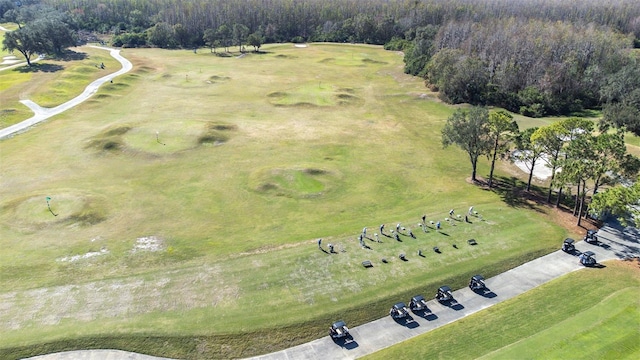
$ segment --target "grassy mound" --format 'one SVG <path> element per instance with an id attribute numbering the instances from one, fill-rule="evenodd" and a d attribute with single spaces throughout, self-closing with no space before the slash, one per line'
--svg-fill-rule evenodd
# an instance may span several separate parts
<path id="1" fill-rule="evenodd" d="M 135 127 L 128 125 L 121 125 L 105 130 L 90 140 L 86 148 L 94 149 L 103 153 L 120 153 L 125 152 L 133 154 L 145 154 L 154 156 L 170 154 L 194 148 L 200 145 L 220 145 L 230 140 L 230 133 L 238 130 L 236 125 L 218 122 L 183 121 L 179 123 L 149 124 L 139 125 Z"/>
<path id="2" fill-rule="evenodd" d="M 325 107 L 339 105 L 358 104 L 363 100 L 356 96 L 354 89 L 342 88 L 338 88 L 318 82 L 306 84 L 288 91 L 280 91 L 272 92 L 267 95 L 269 102 L 274 105 L 280 107 Z"/>
<path id="3" fill-rule="evenodd" d="M 231 138 L 229 133 L 238 130 L 236 125 L 221 123 L 209 123 L 205 131 L 198 139 L 198 143 L 202 145 L 220 145 L 226 142 Z"/>
<path id="4" fill-rule="evenodd" d="M 121 137 L 133 128 L 128 125 L 120 125 L 106 130 L 90 140 L 85 148 L 95 150 L 102 153 L 117 153 L 122 152 L 125 148 L 125 144 Z"/>
<path id="5" fill-rule="evenodd" d="M 21 228 L 33 228 L 37 229 L 49 226 L 76 224 L 83 226 L 87 226 L 94 225 L 103 221 L 107 218 L 106 204 L 102 198 L 73 191 L 55 191 L 47 195 L 41 194 L 12 200 L 3 207 L 5 210 L 13 213 L 15 221 L 15 225 Z M 51 197 L 49 210 L 46 199 L 47 196 Z"/>
<path id="6" fill-rule="evenodd" d="M 320 196 L 334 187 L 337 181 L 337 176 L 330 171 L 324 169 L 314 168 L 272 168 L 259 170 L 251 174 L 250 185 L 254 191 L 270 195 L 294 198 L 307 198 Z"/>
<path id="7" fill-rule="evenodd" d="M 123 139 L 128 149 L 137 152 L 155 155 L 167 155 L 195 148 L 206 124 L 201 121 L 182 120 L 174 122 L 150 123 L 140 124 L 130 131 L 123 135 Z"/>
<path id="8" fill-rule="evenodd" d="M 213 83 L 219 82 L 223 82 L 228 81 L 232 78 L 225 76 L 214 75 L 209 77 L 209 81 Z"/>

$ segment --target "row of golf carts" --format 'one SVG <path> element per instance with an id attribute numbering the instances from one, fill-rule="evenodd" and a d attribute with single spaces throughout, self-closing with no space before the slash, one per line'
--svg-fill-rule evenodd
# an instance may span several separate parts
<path id="1" fill-rule="evenodd" d="M 392 318 L 397 319 L 404 318 L 409 316 L 409 310 L 415 313 L 416 312 L 429 311 L 427 305 L 427 300 L 421 295 L 418 295 L 411 297 L 408 308 L 404 302 L 395 303 L 390 309 L 389 314 Z M 329 330 L 330 337 L 334 339 L 346 338 L 350 337 L 349 330 L 344 321 L 340 320 L 332 324 Z M 447 303 L 455 302 L 452 292 L 449 286 L 442 286 L 436 292 L 435 299 L 442 303 Z M 483 291 L 487 289 L 482 275 L 475 275 L 471 278 L 468 287 L 474 291 Z"/>
<path id="2" fill-rule="evenodd" d="M 595 253 L 591 251 L 588 251 L 578 254 L 580 264 L 587 266 L 593 266 L 597 264 L 595 257 Z M 561 249 L 565 252 L 571 254 L 576 254 L 575 240 L 567 237 L 564 241 Z M 597 234 L 595 230 L 588 230 L 583 240 L 590 244 L 598 244 L 598 239 Z"/>
<path id="3" fill-rule="evenodd" d="M 398 302 L 391 307 L 389 314 L 393 319 L 401 319 L 409 316 L 409 309 L 413 312 L 429 311 L 427 305 L 427 300 L 421 295 L 417 295 L 412 297 L 407 308 L 404 302 Z M 340 320 L 332 324 L 329 330 L 329 335 L 334 339 L 346 338 L 350 337 L 349 330 L 344 321 Z M 441 286 L 438 290 L 434 298 L 442 303 L 447 303 L 455 302 L 451 290 L 449 286 Z M 481 275 L 474 275 L 469 282 L 469 288 L 475 292 L 488 290 L 484 282 L 484 277 Z M 587 251 L 579 254 L 580 263 L 585 266 L 592 266 L 596 265 L 595 254 L 591 251 Z M 562 250 L 573 255 L 576 252 L 574 239 L 566 238 L 562 246 Z M 595 230 L 588 230 L 585 236 L 584 241 L 591 244 L 598 244 L 598 238 Z"/>
<path id="4" fill-rule="evenodd" d="M 416 295 L 410 300 L 408 309 L 404 302 L 395 303 L 389 312 L 389 313 L 392 318 L 402 318 L 409 315 L 409 309 L 413 312 L 428 311 L 426 299 L 421 295 Z M 442 303 L 450 303 L 455 302 L 452 292 L 449 286 L 442 286 L 436 292 L 435 299 Z M 482 291 L 487 289 L 483 276 L 478 274 L 473 276 L 470 280 L 468 287 L 474 291 Z"/>
<path id="5" fill-rule="evenodd" d="M 408 309 L 404 302 L 400 302 L 393 305 L 389 312 L 390 316 L 395 319 L 403 318 L 409 316 L 409 309 L 413 312 L 429 311 L 427 307 L 427 300 L 421 295 L 417 295 L 412 297 L 409 303 Z M 452 292 L 449 286 L 442 286 L 436 292 L 435 299 L 442 303 L 450 303 L 455 302 Z M 469 287 L 475 291 L 487 289 L 484 281 L 484 277 L 481 275 L 474 275 L 469 282 Z"/>

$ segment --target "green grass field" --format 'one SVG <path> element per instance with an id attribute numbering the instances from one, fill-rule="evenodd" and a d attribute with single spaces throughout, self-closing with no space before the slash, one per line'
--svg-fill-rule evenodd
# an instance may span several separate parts
<path id="1" fill-rule="evenodd" d="M 264 46 L 265 53 L 221 58 L 207 52 L 125 49 L 122 54 L 134 63 L 134 70 L 106 85 L 87 102 L 41 124 L 26 133 L 0 142 L 0 290 L 0 357 L 16 357 L 73 348 L 118 348 L 181 358 L 239 357 L 259 354 L 323 336 L 326 324 L 339 316 L 354 325 L 384 316 L 391 301 L 419 292 L 431 292 L 443 282 L 462 288 L 470 275 L 480 272 L 489 277 L 554 249 L 567 234 L 545 210 L 515 197 L 508 187 L 489 192 L 466 182 L 471 170 L 465 153 L 455 148 L 442 149 L 439 131 L 454 108 L 435 101 L 421 80 L 403 74 L 402 55 L 372 46 L 313 44 L 306 49 L 284 44 Z M 27 73 L 0 93 L 10 104 L 26 91 L 30 99 L 50 105 L 71 97 L 98 72 L 88 72 L 88 62 L 107 53 L 82 47 L 89 57 L 65 64 L 65 70 L 55 74 Z M 399 222 L 412 229 L 418 239 L 403 236 L 401 243 L 384 237 L 382 245 L 368 240 L 371 250 L 360 249 L 356 237 L 365 225 L 371 235 L 382 222 L 392 227 Z M 469 223 L 444 221 L 450 207 L 463 214 L 472 204 L 483 215 Z M 428 220 L 443 221 L 443 231 L 423 233 L 416 224 L 424 213 Z M 513 183 L 511 165 L 499 164 L 499 183 Z M 329 255 L 317 250 L 316 238 L 336 245 L 337 254 Z M 366 259 L 375 263 L 368 271 L 359 264 Z M 468 238 L 478 239 L 476 248 L 465 245 Z M 478 173 L 485 177 L 489 167 L 483 162 Z M 435 245 L 444 250 L 440 256 L 428 250 Z M 401 251 L 410 257 L 407 263 L 396 258 Z M 417 257 L 417 250 L 426 250 L 426 258 Z"/>
<path id="2" fill-rule="evenodd" d="M 515 298 L 430 332 L 366 357 L 366 359 L 425 359 L 429 358 L 452 359 L 583 359 L 636 359 L 640 354 L 640 301 L 640 267 L 638 262 L 613 262 L 607 262 L 605 269 L 587 269 L 569 274 Z"/>
<path id="3" fill-rule="evenodd" d="M 28 99 L 34 101 L 42 107 L 55 107 L 81 94 L 90 82 L 118 69 L 120 64 L 109 55 L 108 51 L 93 48 L 86 46 L 80 51 L 75 48 L 67 53 L 66 57 L 58 59 L 49 58 L 35 62 L 31 68 L 25 66 L 0 71 L 0 95 L 3 99 L 0 103 L 0 128 L 4 128 L 31 117 L 33 113 L 18 101 Z M 16 52 L 14 56 L 24 62 L 22 55 Z M 99 68 L 100 63 L 105 63 L 105 70 Z"/>

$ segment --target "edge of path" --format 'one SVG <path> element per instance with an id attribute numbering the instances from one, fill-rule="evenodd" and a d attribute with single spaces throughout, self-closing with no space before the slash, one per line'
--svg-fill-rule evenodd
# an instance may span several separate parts
<path id="1" fill-rule="evenodd" d="M 479 295 L 466 288 L 452 292 L 459 305 L 446 306 L 434 300 L 428 301 L 428 307 L 433 315 L 426 314 L 422 316 L 412 314 L 414 325 L 397 323 L 388 316 L 350 329 L 354 341 L 346 343 L 333 341 L 327 336 L 293 347 L 279 351 L 250 358 L 256 360 L 305 359 L 353 359 L 367 355 L 440 327 L 514 297 L 557 278 L 583 268 L 578 262 L 578 257 L 558 250 L 498 275 L 485 281 L 491 295 Z M 598 231 L 599 246 L 580 241 L 575 245 L 578 251 L 594 251 L 599 262 L 608 260 L 619 259 L 640 255 L 640 229 L 629 227 L 625 228 L 618 224 L 607 224 Z M 167 360 L 164 358 L 117 350 L 79 350 L 36 356 L 27 359 L 34 360 L 68 360 L 72 359 L 87 360 L 109 359 L 114 360 Z"/>
<path id="2" fill-rule="evenodd" d="M 24 104 L 34 112 L 34 116 L 21 122 L 0 130 L 0 140 L 7 138 L 24 131 L 32 126 L 41 122 L 53 116 L 57 115 L 74 107 L 85 101 L 95 94 L 101 85 L 108 81 L 112 81 L 116 77 L 126 73 L 133 68 L 132 63 L 121 55 L 119 49 L 91 45 L 90 47 L 110 51 L 111 56 L 121 63 L 122 68 L 115 72 L 104 76 L 90 83 L 81 94 L 70 100 L 62 104 L 52 108 L 44 108 L 39 106 L 30 100 L 21 100 L 20 102 Z"/>

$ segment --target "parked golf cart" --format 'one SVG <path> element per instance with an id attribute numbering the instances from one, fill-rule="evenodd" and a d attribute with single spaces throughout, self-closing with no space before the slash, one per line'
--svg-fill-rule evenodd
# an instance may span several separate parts
<path id="1" fill-rule="evenodd" d="M 410 302 L 409 307 L 412 311 L 421 311 L 427 309 L 427 303 L 425 299 L 422 295 L 417 295 L 413 297 L 412 298 Z"/>
<path id="2" fill-rule="evenodd" d="M 409 314 L 406 306 L 404 302 L 400 302 L 393 305 L 389 312 L 390 316 L 395 319 L 407 317 Z"/>
<path id="3" fill-rule="evenodd" d="M 335 339 L 347 337 L 350 335 L 349 330 L 346 325 L 345 321 L 340 320 L 332 324 L 329 330 L 329 334 L 331 338 Z"/>
<path id="4" fill-rule="evenodd" d="M 447 286 L 443 286 L 438 289 L 436 296 L 436 299 L 440 302 L 444 302 L 453 300 L 453 295 L 452 295 L 450 287 Z"/>
<path id="5" fill-rule="evenodd" d="M 484 282 L 484 278 L 483 276 L 478 274 L 471 277 L 469 284 L 469 288 L 474 291 L 477 291 L 486 289 L 486 286 Z"/>
<path id="6" fill-rule="evenodd" d="M 576 241 L 570 238 L 566 238 L 563 243 L 562 247 L 562 251 L 569 253 L 573 253 L 575 250 L 575 246 L 574 244 L 575 242 Z"/>
<path id="7" fill-rule="evenodd" d="M 587 230 L 587 232 L 584 238 L 584 241 L 591 244 L 597 244 L 598 242 L 597 230 Z"/>
<path id="8" fill-rule="evenodd" d="M 594 253 L 590 251 L 586 251 L 580 255 L 580 263 L 585 266 L 593 266 L 597 263 L 595 259 L 595 253 Z"/>

